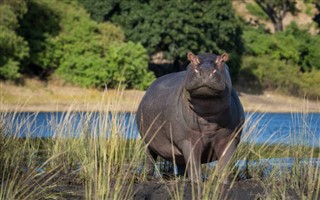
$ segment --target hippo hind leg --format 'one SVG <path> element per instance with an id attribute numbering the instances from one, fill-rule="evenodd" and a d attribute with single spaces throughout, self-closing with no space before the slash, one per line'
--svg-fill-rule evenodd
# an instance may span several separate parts
<path id="1" fill-rule="evenodd" d="M 149 177 L 153 177 L 154 173 L 154 165 L 155 163 L 157 158 L 157 154 L 154 152 L 149 148 L 147 148 L 146 151 L 147 158 L 146 159 L 146 175 Z"/>

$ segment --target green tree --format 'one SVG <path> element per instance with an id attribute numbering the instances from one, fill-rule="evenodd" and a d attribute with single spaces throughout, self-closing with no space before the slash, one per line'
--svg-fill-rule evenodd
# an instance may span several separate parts
<path id="1" fill-rule="evenodd" d="M 245 55 L 249 55 L 258 56 L 266 54 L 270 54 L 272 53 L 271 49 L 272 43 L 272 38 L 273 36 L 269 33 L 264 31 L 264 29 L 262 28 L 255 29 L 255 28 L 247 26 L 244 32 L 243 31 L 243 36 L 245 51 Z"/>
<path id="2" fill-rule="evenodd" d="M 53 73 L 57 74 L 64 79 L 77 85 L 88 87 L 102 87 L 106 82 L 114 86 L 120 82 L 119 77 L 112 75 L 113 71 L 108 69 L 119 69 L 133 67 L 137 71 L 141 72 L 140 68 L 146 68 L 131 81 L 132 76 L 124 77 L 123 82 L 132 88 L 146 89 L 146 79 L 152 75 L 147 70 L 146 53 L 145 49 L 138 44 L 128 43 L 124 43 L 124 34 L 120 28 L 110 23 L 98 23 L 90 18 L 88 13 L 80 6 L 73 1 L 66 3 L 56 0 L 49 1 L 41 0 L 30 0 L 28 3 L 29 11 L 24 17 L 21 23 L 20 34 L 24 36 L 29 42 L 31 59 L 25 64 L 25 71 L 30 71 L 35 74 L 48 76 Z M 123 49 L 129 48 L 127 50 L 119 50 L 117 54 L 110 55 L 116 45 Z M 34 18 L 42 18 L 34 25 Z M 139 56 L 136 56 L 135 51 L 139 52 Z M 37 29 L 32 29 L 35 25 Z"/>
<path id="3" fill-rule="evenodd" d="M 245 54 L 241 71 L 243 83 L 245 88 L 254 87 L 260 89 L 267 89 L 278 90 L 288 94 L 300 96 L 306 95 L 311 98 L 318 98 L 320 95 L 320 91 L 317 86 L 320 82 L 319 76 L 320 70 L 320 45 L 320 35 L 311 35 L 307 30 L 301 29 L 300 30 L 294 22 L 287 27 L 285 31 L 273 34 L 267 33 L 262 29 L 246 28 L 243 35 L 245 46 Z"/>
<path id="4" fill-rule="evenodd" d="M 111 87 L 116 87 L 119 83 L 123 83 L 127 85 L 127 87 L 131 88 L 142 89 L 146 89 L 154 79 L 154 75 L 148 71 L 146 67 L 144 67 L 148 65 L 148 57 L 145 48 L 140 44 L 136 44 L 132 42 L 117 44 L 113 44 L 108 50 L 106 60 L 107 64 L 106 71 L 108 75 L 108 80 L 113 80 L 108 83 Z M 123 55 L 121 57 L 118 55 Z"/>
<path id="5" fill-rule="evenodd" d="M 101 0 L 97 1 L 91 0 L 78 0 L 89 12 L 92 18 L 97 21 L 100 22 L 107 21 L 115 12 L 119 12 L 119 7 L 120 0 Z"/>
<path id="6" fill-rule="evenodd" d="M 320 45 L 319 47 L 320 39 L 320 35 L 311 35 L 307 30 L 299 29 L 295 23 L 291 23 L 284 32 L 278 32 L 274 34 L 267 33 L 260 29 L 248 28 L 244 32 L 243 36 L 245 43 L 245 55 L 262 56 L 267 55 L 272 56 L 273 59 L 285 61 L 288 65 L 289 68 L 291 64 L 300 66 L 300 72 L 310 72 L 314 69 L 315 70 L 320 70 Z"/>
<path id="7" fill-rule="evenodd" d="M 170 59 L 180 67 L 185 65 L 187 51 L 194 51 L 195 53 L 208 52 L 220 53 L 225 52 L 229 52 L 232 57 L 229 64 L 234 77 L 237 73 L 239 67 L 241 52 L 242 54 L 241 25 L 232 11 L 231 1 L 194 1 L 190 0 L 182 1 L 176 1 L 172 0 L 164 1 L 151 0 L 147 1 L 141 1 L 137 0 L 133 1 L 126 0 L 122 1 L 108 1 L 100 7 L 94 0 L 79 0 L 96 20 L 110 20 L 114 23 L 120 25 L 124 29 L 127 39 L 136 42 L 140 42 L 148 51 L 149 56 L 159 52 L 163 52 L 166 59 Z"/>
<path id="8" fill-rule="evenodd" d="M 291 44 L 287 44 L 286 48 L 290 47 L 291 48 L 295 48 L 298 53 L 297 58 L 298 56 L 296 64 L 300 65 L 300 70 L 303 72 L 311 72 L 314 70 L 320 70 L 320 36 L 319 34 L 315 35 L 311 35 L 308 31 L 307 29 L 300 29 L 297 25 L 297 24 L 293 22 L 288 26 L 284 32 L 285 33 L 282 33 L 284 38 L 290 37 L 294 37 L 294 41 L 292 41 Z M 295 44 L 297 45 L 292 45 Z"/>
<path id="9" fill-rule="evenodd" d="M 0 53 L 1 51 L 0 60 L 0 78 L 14 80 L 20 77 L 20 72 L 21 62 L 24 58 L 28 57 L 28 45 L 26 41 L 20 36 L 16 33 L 16 29 L 20 26 L 18 21 L 21 17 L 26 11 L 26 6 L 25 1 L 21 0 L 13 0 L 11 1 L 0 1 L 0 47 Z"/>
<path id="10" fill-rule="evenodd" d="M 293 14 L 294 14 L 298 11 L 296 7 L 296 0 L 255 0 L 255 1 L 268 16 L 269 18 L 272 22 L 274 26 L 274 28 L 276 32 L 281 31 L 283 31 L 283 20 L 287 13 L 289 12 Z"/>
<path id="11" fill-rule="evenodd" d="M 21 71 L 25 74 L 32 75 L 39 75 L 43 77 L 48 75 L 55 69 L 50 66 L 47 63 L 51 62 L 44 57 L 44 55 L 47 51 L 50 39 L 57 36 L 61 28 L 59 23 L 61 19 L 55 10 L 48 4 L 44 3 L 40 0 L 36 1 L 35 0 L 27 1 L 27 8 L 28 12 L 26 12 L 20 21 L 20 25 L 17 33 L 26 39 L 29 45 L 30 49 L 29 51 L 30 57 L 24 60 Z"/>

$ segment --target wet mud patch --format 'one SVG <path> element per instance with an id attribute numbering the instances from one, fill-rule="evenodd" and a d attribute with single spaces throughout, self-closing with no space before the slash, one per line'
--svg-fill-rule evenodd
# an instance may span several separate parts
<path id="1" fill-rule="evenodd" d="M 170 200 L 180 198 L 180 199 L 189 200 L 194 199 L 193 196 L 199 196 L 197 189 L 193 189 L 192 185 L 190 181 L 182 181 L 168 180 L 162 181 L 156 180 L 147 181 L 138 183 L 134 183 L 133 188 L 133 193 L 130 199 L 137 200 Z M 263 187 L 258 181 L 250 180 L 242 180 L 235 183 L 232 188 L 228 192 L 226 198 L 229 199 L 248 199 L 246 200 L 262 199 L 265 194 L 265 191 Z M 51 192 L 61 197 L 57 198 L 59 199 L 82 200 L 86 199 L 85 193 L 85 189 L 81 183 L 72 183 L 67 181 L 60 184 Z"/>

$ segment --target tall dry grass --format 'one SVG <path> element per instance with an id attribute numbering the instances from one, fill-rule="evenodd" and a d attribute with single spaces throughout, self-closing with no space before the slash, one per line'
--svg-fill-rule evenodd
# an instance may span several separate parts
<path id="1" fill-rule="evenodd" d="M 14 112 L 0 112 L 0 170 L 0 199 L 38 199 L 53 198 L 59 196 L 64 196 L 63 192 L 56 189 L 62 186 L 66 187 L 64 179 L 83 186 L 80 190 L 84 190 L 84 196 L 88 199 L 129 199 L 133 193 L 133 185 L 135 181 L 145 180 L 145 174 L 141 164 L 145 159 L 144 150 L 145 146 L 141 140 L 132 139 L 134 132 L 128 133 L 127 127 L 135 122 L 133 117 L 128 121 L 123 113 L 110 112 L 102 102 L 94 110 L 102 110 L 98 112 L 77 113 L 72 111 L 72 104 L 69 109 L 62 113 L 62 117 L 51 117 L 44 127 L 38 127 L 34 130 L 36 112 L 25 118 L 20 116 L 19 108 Z M 53 134 L 51 138 L 34 138 L 34 136 L 40 136 L 48 129 L 52 130 Z M 120 100 L 122 94 L 120 91 L 118 95 Z M 21 138 L 21 134 L 26 137 Z M 101 100 L 104 102 L 109 100 Z"/>

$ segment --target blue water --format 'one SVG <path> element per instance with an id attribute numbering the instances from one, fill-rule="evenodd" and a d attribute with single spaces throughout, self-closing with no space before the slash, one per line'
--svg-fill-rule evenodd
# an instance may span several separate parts
<path id="1" fill-rule="evenodd" d="M 306 114 L 302 113 L 246 113 L 247 122 L 243 132 L 242 139 L 248 141 L 252 141 L 256 143 L 272 143 L 295 144 L 303 144 L 313 146 L 320 146 L 320 113 L 310 113 Z"/>
<path id="2" fill-rule="evenodd" d="M 41 112 L 37 113 L 29 112 L 22 112 L 14 114 L 13 113 L 3 114 L 2 118 L 6 121 L 6 129 L 5 127 L 6 134 L 13 135 L 17 137 L 28 137 L 35 138 L 40 137 L 44 138 L 53 137 L 76 137 L 81 134 L 96 135 L 104 134 L 109 136 L 112 130 L 114 132 L 126 138 L 138 138 L 138 131 L 135 122 L 135 114 L 131 113 L 116 113 L 118 114 L 91 112 L 92 113 L 82 112 L 72 112 L 68 113 L 64 112 Z M 1 115 L 0 120 L 1 122 Z"/>
<path id="3" fill-rule="evenodd" d="M 42 112 L 38 113 L 24 112 L 14 114 L 12 113 L 0 113 L 0 121 L 4 122 L 3 129 L 6 134 L 14 135 L 18 137 L 57 137 L 76 137 L 84 133 L 90 135 L 110 134 L 111 130 L 115 133 L 126 138 L 137 138 L 139 134 L 136 126 L 134 113 L 120 113 L 116 114 L 106 113 L 99 113 L 73 112 L 69 113 L 57 112 Z M 242 136 L 242 141 L 249 141 L 257 143 L 272 143 L 295 144 L 304 144 L 312 146 L 320 146 L 320 113 L 299 114 L 299 113 L 246 113 L 246 123 Z"/>

